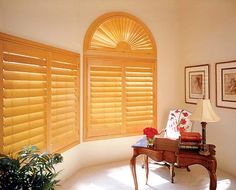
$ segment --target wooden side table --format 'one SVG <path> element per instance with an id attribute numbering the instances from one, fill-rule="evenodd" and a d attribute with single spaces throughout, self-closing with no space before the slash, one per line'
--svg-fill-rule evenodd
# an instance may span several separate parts
<path id="1" fill-rule="evenodd" d="M 173 140 L 165 138 L 158 138 L 156 139 L 153 147 L 148 147 L 146 141 L 145 137 L 140 140 L 134 145 L 132 146 L 133 150 L 133 155 L 130 161 L 130 164 L 134 180 L 135 190 L 138 190 L 138 184 L 136 172 L 136 158 L 140 155 L 145 155 L 146 180 L 146 184 L 148 181 L 149 170 L 148 165 L 148 157 L 158 162 L 165 161 L 170 165 L 170 174 L 171 182 L 174 183 L 174 164 L 180 167 L 187 167 L 191 165 L 198 164 L 202 165 L 208 170 L 210 178 L 210 190 L 216 190 L 217 181 L 216 172 L 217 163 L 215 157 L 214 145 L 209 145 L 209 148 L 212 155 L 206 156 L 199 155 L 197 151 L 179 150 L 178 147 L 178 140 Z"/>

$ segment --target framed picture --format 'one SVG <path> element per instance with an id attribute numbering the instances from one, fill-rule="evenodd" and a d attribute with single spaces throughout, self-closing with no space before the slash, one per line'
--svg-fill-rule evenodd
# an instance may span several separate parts
<path id="1" fill-rule="evenodd" d="M 185 102 L 187 103 L 196 104 L 198 100 L 199 99 L 206 98 L 210 98 L 209 84 L 209 64 L 204 64 L 206 65 L 188 66 L 186 66 L 185 69 Z"/>
<path id="2" fill-rule="evenodd" d="M 231 61 L 216 63 L 215 68 L 216 66 L 215 72 L 216 70 L 216 106 L 221 107 L 227 108 L 236 109 L 236 60 L 232 60 L 234 61 Z"/>

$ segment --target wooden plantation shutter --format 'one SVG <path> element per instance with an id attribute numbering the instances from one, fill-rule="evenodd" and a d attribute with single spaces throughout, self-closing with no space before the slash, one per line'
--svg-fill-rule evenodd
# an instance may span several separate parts
<path id="1" fill-rule="evenodd" d="M 42 150 L 47 150 L 51 152 L 60 151 L 69 147 L 79 142 L 79 64 L 79 55 L 74 53 L 37 43 L 0 33 L 1 67 L 1 81 L 2 87 L 0 92 L 1 104 L 1 128 L 0 132 L 1 152 L 7 153 L 13 153 L 18 151 L 27 145 L 36 145 Z M 60 123 L 60 119 L 66 121 L 66 127 Z M 74 98 L 72 103 L 69 98 Z"/>
<path id="2" fill-rule="evenodd" d="M 4 132 L 3 141 L 3 151 L 7 153 L 14 152 L 29 144 L 37 145 L 41 149 L 45 149 L 46 140 L 45 136 L 46 132 L 46 121 L 45 117 L 46 113 L 46 101 L 47 91 L 46 80 L 47 82 L 46 73 L 47 67 L 45 58 L 45 52 L 29 47 L 12 43 L 3 43 L 3 118 L 3 134 Z"/>
<path id="3" fill-rule="evenodd" d="M 84 132 L 84 139 L 87 140 L 101 139 L 115 137 L 142 134 L 143 129 L 148 126 L 157 127 L 157 85 L 156 81 L 157 77 L 156 62 L 156 49 L 155 42 L 150 32 L 142 22 L 135 17 L 126 13 L 118 13 L 106 14 L 97 19 L 89 28 L 84 41 Z"/>
<path id="4" fill-rule="evenodd" d="M 51 70 L 51 126 L 50 130 L 51 148 L 54 152 L 64 148 L 65 144 L 70 145 L 74 143 L 78 142 L 79 138 L 79 80 L 79 71 L 78 58 L 64 55 L 60 54 L 52 53 Z"/>
<path id="5" fill-rule="evenodd" d="M 148 28 L 138 19 L 130 14 L 117 12 L 115 13 L 109 13 L 102 16 L 95 20 L 88 30 L 84 42 L 84 139 L 87 140 L 101 139 L 115 137 L 142 134 L 143 129 L 150 126 L 157 127 L 157 90 L 156 86 L 157 82 L 156 57 L 156 47 L 155 42 Z"/>
<path id="6" fill-rule="evenodd" d="M 100 64 L 97 62 L 94 64 L 90 64 L 89 69 L 90 80 L 89 83 L 90 94 L 89 111 L 89 124 L 90 128 L 88 129 L 88 133 L 92 136 L 97 136 L 97 135 L 101 136 L 109 134 L 110 135 L 115 135 L 120 132 L 122 125 L 122 69 L 121 64 Z"/>
<path id="7" fill-rule="evenodd" d="M 154 112 L 155 114 L 155 108 L 154 104 L 156 95 L 155 81 L 155 63 L 137 63 L 135 64 L 126 64 L 125 71 L 125 78 L 126 86 L 125 84 L 126 102 L 126 129 L 128 133 L 135 133 L 137 130 L 141 132 L 144 126 L 151 126 L 156 123 L 155 118 Z"/>
<path id="8" fill-rule="evenodd" d="M 87 131 L 89 136 L 94 137 L 112 135 L 116 136 L 123 132 L 127 134 L 135 134 L 142 131 L 144 126 L 151 126 L 156 122 L 155 115 L 154 97 L 156 97 L 155 89 L 155 63 L 144 63 L 140 62 L 132 63 L 124 63 L 117 58 L 115 61 L 101 60 L 92 58 L 88 58 L 89 79 L 88 84 L 88 97 L 90 100 L 88 103 L 88 125 L 90 126 Z"/>

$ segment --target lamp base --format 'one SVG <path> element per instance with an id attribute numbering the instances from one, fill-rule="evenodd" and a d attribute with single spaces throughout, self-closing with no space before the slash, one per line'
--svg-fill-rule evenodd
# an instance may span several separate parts
<path id="1" fill-rule="evenodd" d="M 199 154 L 205 156 L 209 156 L 210 154 L 209 148 L 208 145 L 204 144 L 201 146 L 203 146 L 199 152 Z"/>

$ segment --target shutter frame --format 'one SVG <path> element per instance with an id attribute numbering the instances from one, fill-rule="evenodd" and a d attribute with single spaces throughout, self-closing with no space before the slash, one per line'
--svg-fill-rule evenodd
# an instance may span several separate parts
<path id="1" fill-rule="evenodd" d="M 1 114 L 0 121 L 0 127 L 1 125 L 0 130 L 0 152 L 3 152 L 3 105 L 4 107 L 3 103 L 3 71 L 2 73 L 3 67 L 3 42 L 0 38 L 0 85 L 2 88 L 0 88 L 0 116 Z"/>

